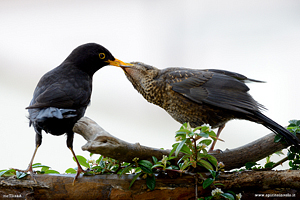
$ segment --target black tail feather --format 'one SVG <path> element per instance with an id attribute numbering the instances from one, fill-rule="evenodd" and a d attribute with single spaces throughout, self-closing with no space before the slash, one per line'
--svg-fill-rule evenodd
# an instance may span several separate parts
<path id="1" fill-rule="evenodd" d="M 300 139 L 299 139 L 293 134 L 283 127 L 269 118 L 264 115 L 260 112 L 255 112 L 254 115 L 255 116 L 259 119 L 258 123 L 260 123 L 273 132 L 282 136 L 283 136 L 286 141 L 289 145 L 296 145 L 294 146 L 300 147 Z"/>

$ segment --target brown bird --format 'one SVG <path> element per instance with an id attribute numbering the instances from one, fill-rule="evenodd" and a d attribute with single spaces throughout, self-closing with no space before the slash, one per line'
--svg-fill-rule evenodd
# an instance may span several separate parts
<path id="1" fill-rule="evenodd" d="M 284 137 L 288 144 L 298 146 L 300 141 L 297 137 L 281 126 L 269 118 L 262 114 L 260 110 L 265 108 L 252 98 L 248 92 L 249 90 L 245 83 L 248 82 L 263 82 L 248 78 L 240 74 L 223 70 L 209 69 L 205 70 L 182 68 L 168 68 L 161 70 L 149 65 L 138 62 L 133 62 L 131 66 L 121 66 L 129 80 L 137 91 L 149 102 L 159 106 L 168 112 L 174 119 L 180 123 L 189 122 L 192 127 L 200 126 L 204 124 L 208 124 L 213 128 L 218 128 L 217 136 L 218 138 L 226 123 L 233 119 L 242 119 L 247 120 L 261 124 L 275 133 Z M 209 151 L 213 150 L 215 143 L 214 141 Z"/>
<path id="2" fill-rule="evenodd" d="M 78 168 L 73 184 L 81 172 L 84 172 L 77 159 L 73 150 L 73 140 L 74 136 L 73 127 L 76 122 L 83 116 L 88 105 L 89 105 L 92 91 L 92 84 L 93 74 L 101 68 L 107 65 L 112 65 L 117 66 L 127 64 L 115 58 L 106 48 L 98 44 L 92 43 L 88 43 L 75 48 L 67 58 L 57 67 L 43 75 L 36 87 L 30 104 L 27 108 L 29 112 L 30 127 L 32 125 L 36 133 L 36 148 L 28 167 L 28 168 L 22 172 L 29 172 L 32 174 L 32 178 L 36 181 L 33 175 L 33 171 L 32 166 L 34 158 L 38 148 L 42 142 L 42 130 L 56 136 L 67 134 L 67 146 L 71 151 L 76 161 Z"/>

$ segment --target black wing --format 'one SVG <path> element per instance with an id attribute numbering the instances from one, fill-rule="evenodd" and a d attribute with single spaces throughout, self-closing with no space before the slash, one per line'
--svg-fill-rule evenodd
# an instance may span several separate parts
<path id="1" fill-rule="evenodd" d="M 51 107 L 62 108 L 76 108 L 88 105 L 90 100 L 91 93 L 92 87 L 92 82 L 88 76 L 82 76 L 72 77 L 69 76 L 65 77 L 60 74 L 55 73 L 55 74 L 51 73 L 50 75 L 47 75 L 41 78 L 35 90 L 32 101 L 31 100 L 30 106 L 26 109 L 39 108 Z"/>
<path id="2" fill-rule="evenodd" d="M 259 104 L 248 94 L 249 88 L 241 81 L 235 78 L 226 75 L 221 73 L 217 73 L 210 71 L 196 70 L 191 72 L 186 70 L 181 71 L 170 72 L 170 76 L 175 77 L 170 84 L 173 90 L 196 102 L 201 104 L 204 103 L 234 111 L 246 113 L 251 115 L 251 110 L 257 111 L 261 108 L 263 108 L 263 106 Z"/>

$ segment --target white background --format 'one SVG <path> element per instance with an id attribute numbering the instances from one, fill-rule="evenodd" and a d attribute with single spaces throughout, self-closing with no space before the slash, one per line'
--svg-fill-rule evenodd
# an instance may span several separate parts
<path id="1" fill-rule="evenodd" d="M 247 84 L 251 89 L 250 93 L 255 99 L 269 109 L 265 114 L 285 127 L 290 119 L 300 119 L 299 112 L 300 22 L 300 2 L 295 0 L 251 1 L 111 1 L 13 1 L 0 1 L 0 102 L 1 109 L 0 120 L 0 148 L 1 154 L 0 169 L 17 168 L 26 169 L 35 147 L 35 131 L 28 126 L 27 112 L 25 108 L 31 100 L 34 88 L 42 75 L 60 64 L 74 48 L 84 43 L 93 42 L 101 44 L 110 50 L 115 57 L 126 62 L 139 61 L 161 68 L 177 66 L 201 69 L 214 68 L 237 72 L 252 78 L 268 82 Z M 92 104 L 88 108 L 86 114 L 113 135 L 129 142 L 160 148 L 170 148 L 174 140 L 174 132 L 180 128 L 180 124 L 175 121 L 162 109 L 149 103 L 135 91 L 120 68 L 108 66 L 95 73 L 93 85 Z M 43 133 L 43 142 L 34 161 L 50 166 L 54 169 L 63 172 L 70 167 L 77 167 L 66 144 L 66 136 L 57 137 Z M 220 136 L 225 142 L 218 142 L 216 148 L 222 149 L 239 147 L 271 132 L 262 126 L 251 122 L 236 120 L 228 123 Z M 76 133 L 74 141 L 74 149 L 76 154 L 88 157 L 89 153 L 81 150 L 81 146 L 85 144 L 85 140 Z"/>

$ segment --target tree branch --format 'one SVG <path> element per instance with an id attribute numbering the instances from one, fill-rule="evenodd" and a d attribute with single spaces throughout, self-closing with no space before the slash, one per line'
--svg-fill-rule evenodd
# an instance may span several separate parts
<path id="1" fill-rule="evenodd" d="M 194 199 L 196 190 L 195 185 L 197 185 L 198 196 L 202 197 L 211 195 L 211 188 L 203 189 L 202 184 L 195 184 L 195 176 L 186 175 L 175 178 L 163 177 L 156 177 L 156 185 L 154 190 L 150 191 L 146 185 L 146 180 L 138 178 L 129 190 L 129 186 L 134 176 L 135 175 L 118 175 L 114 174 L 106 175 L 84 176 L 80 175 L 74 186 L 72 185 L 74 176 L 69 174 L 59 175 L 55 174 L 51 175 L 47 174 L 41 175 L 35 175 L 37 182 L 36 184 L 29 176 L 21 180 L 11 177 L 0 177 L 0 198 L 7 199 L 67 199 L 124 199 L 151 199 Z M 300 198 L 297 194 L 300 188 L 299 175 L 298 170 L 288 170 L 284 171 L 259 171 L 229 172 L 221 174 L 216 182 L 223 184 L 218 186 L 224 191 L 230 190 L 236 193 L 242 193 L 244 199 L 260 199 L 254 194 L 264 194 L 268 195 L 272 194 L 289 195 L 295 199 Z M 201 174 L 206 177 L 210 173 Z"/>
<path id="2" fill-rule="evenodd" d="M 83 146 L 82 145 L 82 150 L 86 150 L 92 153 L 100 154 L 104 156 L 113 158 L 122 161 L 128 162 L 132 162 L 132 158 L 138 157 L 139 159 L 152 161 L 152 156 L 155 156 L 157 159 L 161 160 L 163 155 L 169 155 L 171 150 L 165 150 L 143 146 L 138 143 L 132 144 L 117 138 L 108 133 L 95 122 L 87 117 L 83 117 L 74 125 L 73 131 L 83 136 L 88 142 Z M 213 154 L 219 162 L 223 162 L 225 165 L 225 170 L 229 170 L 242 167 L 248 162 L 255 162 L 264 158 L 269 155 L 287 147 L 287 146 L 281 143 L 273 143 L 275 135 L 276 134 L 272 133 L 261 138 L 243 146 L 230 150 L 226 149 L 223 153 Z M 178 159 L 180 159 L 183 154 L 179 154 Z"/>

